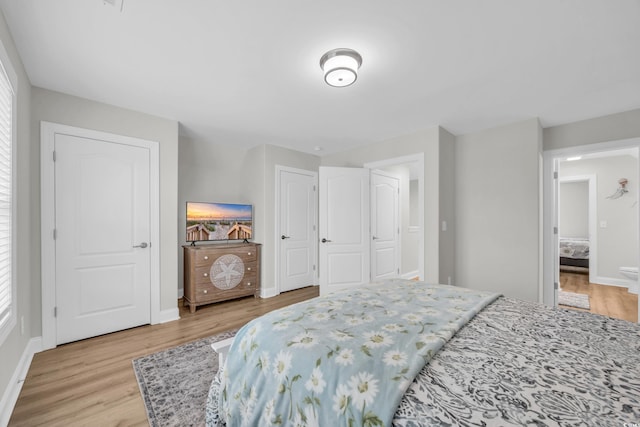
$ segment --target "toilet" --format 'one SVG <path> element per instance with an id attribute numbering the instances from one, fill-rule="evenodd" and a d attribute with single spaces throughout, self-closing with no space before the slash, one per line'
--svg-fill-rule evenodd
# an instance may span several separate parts
<path id="1" fill-rule="evenodd" d="M 631 280 L 636 281 L 638 280 L 638 267 L 620 267 L 619 270 L 620 274 Z"/>

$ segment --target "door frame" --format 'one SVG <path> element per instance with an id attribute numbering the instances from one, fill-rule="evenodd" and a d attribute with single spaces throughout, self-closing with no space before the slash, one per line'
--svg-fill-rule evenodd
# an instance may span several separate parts
<path id="1" fill-rule="evenodd" d="M 586 182 L 588 186 L 588 218 L 589 240 L 589 281 L 592 283 L 598 283 L 594 280 L 597 276 L 597 258 L 598 254 L 597 237 L 597 180 L 596 175 L 592 174 L 562 177 L 559 176 L 558 181 L 559 186 L 565 183 Z M 558 209 L 561 197 L 561 191 L 558 194 Z M 559 227 L 558 240 L 562 231 Z M 558 222 L 561 220 L 558 215 Z M 558 213 L 559 216 L 559 208 Z"/>
<path id="2" fill-rule="evenodd" d="M 401 165 L 409 163 L 416 163 L 418 170 L 418 215 L 419 219 L 418 244 L 418 271 L 420 280 L 425 280 L 425 237 L 424 214 L 424 190 L 425 186 L 424 177 L 424 154 L 410 155 L 376 161 L 368 162 L 363 165 L 364 168 L 373 169 L 378 169 L 390 166 Z M 401 257 L 400 263 L 403 261 Z"/>
<path id="3" fill-rule="evenodd" d="M 557 186 L 559 180 L 554 179 L 554 172 L 557 172 L 557 165 L 560 158 L 582 155 L 596 152 L 609 151 L 627 148 L 640 148 L 640 137 L 604 142 L 543 151 L 543 228 L 542 232 L 543 244 L 543 279 L 540 284 L 539 295 L 539 301 L 549 306 L 557 307 L 557 292 L 554 288 L 554 283 L 558 270 L 558 250 L 557 235 L 554 235 L 554 227 L 558 227 L 557 212 Z M 640 166 L 639 172 L 635 179 L 640 183 Z M 640 298 L 637 309 L 640 313 Z M 636 237 L 640 242 L 640 232 Z M 640 254 L 637 264 L 640 265 Z"/>
<path id="4" fill-rule="evenodd" d="M 313 178 L 314 186 L 314 207 L 313 211 L 314 215 L 314 226 L 312 238 L 315 243 L 313 247 L 313 260 L 315 268 L 313 274 L 314 286 L 318 286 L 318 255 L 319 251 L 318 244 L 318 172 L 302 169 L 279 165 L 275 165 L 275 174 L 276 178 L 275 189 L 275 213 L 274 240 L 275 244 L 274 253 L 274 258 L 276 267 L 274 281 L 276 285 L 276 295 L 281 294 L 280 279 L 281 275 L 280 262 L 280 245 L 281 241 L 280 218 L 280 208 L 281 196 L 280 192 L 281 180 L 281 172 L 286 172 L 299 174 L 309 176 Z"/>
<path id="5" fill-rule="evenodd" d="M 160 211 L 159 198 L 159 142 L 153 141 L 42 121 L 40 126 L 41 136 L 40 152 L 41 194 L 41 258 L 42 346 L 43 350 L 56 348 L 57 325 L 55 320 L 56 294 L 55 268 L 56 264 L 56 256 L 54 235 L 55 223 L 55 175 L 54 158 L 55 134 L 61 134 L 104 141 L 148 149 L 150 162 L 150 231 L 150 297 L 150 324 L 161 322 L 160 297 L 160 244 L 159 215 Z"/>

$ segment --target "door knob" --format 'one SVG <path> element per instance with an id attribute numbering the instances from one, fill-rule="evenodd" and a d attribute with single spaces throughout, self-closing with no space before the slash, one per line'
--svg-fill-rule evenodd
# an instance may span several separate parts
<path id="1" fill-rule="evenodd" d="M 325 238 L 322 238 L 321 242 L 323 243 L 332 242 L 332 241 Z"/>
<path id="2" fill-rule="evenodd" d="M 139 245 L 133 246 L 133 248 L 147 248 L 148 244 L 145 242 L 143 242 Z"/>
<path id="3" fill-rule="evenodd" d="M 377 240 L 379 238 L 376 236 L 372 236 L 373 241 L 374 240 Z"/>
<path id="4" fill-rule="evenodd" d="M 290 236 L 281 235 L 281 238 L 282 240 L 290 238 Z"/>

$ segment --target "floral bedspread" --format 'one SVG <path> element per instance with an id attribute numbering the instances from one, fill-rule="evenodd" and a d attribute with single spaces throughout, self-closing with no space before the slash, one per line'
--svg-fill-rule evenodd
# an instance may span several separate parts
<path id="1" fill-rule="evenodd" d="M 221 418 L 230 426 L 276 425 L 389 426 L 404 393 L 422 368 L 455 333 L 477 313 L 497 298 L 498 294 L 404 280 L 389 280 L 382 283 L 314 299 L 272 312 L 245 325 L 236 336 L 222 374 L 218 406 Z"/>

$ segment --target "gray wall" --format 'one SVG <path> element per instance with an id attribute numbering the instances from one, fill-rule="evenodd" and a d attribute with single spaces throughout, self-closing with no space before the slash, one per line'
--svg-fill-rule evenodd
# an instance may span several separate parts
<path id="1" fill-rule="evenodd" d="M 17 97 L 17 146 L 14 152 L 17 168 L 15 172 L 16 182 L 16 208 L 17 214 L 15 219 L 16 233 L 16 268 L 14 272 L 17 291 L 17 324 L 0 345 L 0 398 L 9 386 L 9 382 L 30 339 L 39 335 L 40 325 L 38 321 L 40 304 L 39 295 L 40 276 L 39 231 L 39 183 L 38 179 L 39 161 L 38 152 L 32 141 L 30 133 L 31 95 L 31 86 L 3 16 L 0 13 L 0 38 L 18 78 Z M 21 319 L 24 319 L 24 335 L 20 329 Z"/>
<path id="2" fill-rule="evenodd" d="M 440 127 L 439 131 L 440 141 L 440 147 L 439 156 L 440 160 L 439 177 L 439 191 L 440 227 L 439 231 L 440 239 L 439 264 L 440 278 L 440 283 L 447 284 L 456 284 L 455 271 L 455 244 L 456 232 L 455 215 L 456 209 L 455 194 L 456 188 L 455 183 L 456 177 L 455 144 L 456 140 L 454 136 Z M 446 223 L 446 229 L 443 228 L 443 222 Z"/>
<path id="3" fill-rule="evenodd" d="M 576 182 L 563 182 L 559 183 L 558 210 L 559 236 L 570 238 L 589 238 L 589 186 L 588 181 L 578 181 Z"/>
<path id="4" fill-rule="evenodd" d="M 563 125 L 551 127 L 544 129 L 544 150 L 550 150 L 585 145 L 595 143 L 613 141 L 637 137 L 640 137 L 640 109 L 629 111 L 571 123 Z"/>
<path id="5" fill-rule="evenodd" d="M 605 157 L 566 162 L 561 162 L 559 169 L 560 178 L 569 176 L 590 175 L 595 175 L 597 184 L 596 189 L 597 212 L 596 221 L 597 261 L 596 270 L 597 276 L 602 279 L 596 283 L 610 283 L 609 278 L 624 280 L 624 276 L 620 275 L 618 269 L 622 266 L 638 267 L 638 201 L 636 196 L 638 191 L 638 159 L 630 154 L 621 156 Z M 616 192 L 619 178 L 628 178 L 627 188 L 630 192 L 617 199 L 610 199 L 606 197 Z M 560 209 L 564 206 L 564 192 L 560 192 Z M 560 223 L 560 232 L 562 237 L 564 232 Z M 602 227 L 601 221 L 606 221 L 606 227 Z"/>
<path id="6" fill-rule="evenodd" d="M 540 205 L 540 176 L 541 128 L 536 118 L 500 127 L 457 137 L 455 155 L 455 209 L 456 215 L 455 258 L 456 284 L 464 287 L 499 292 L 507 296 L 537 302 L 540 282 L 541 247 L 539 230 L 541 218 Z"/>
<path id="7" fill-rule="evenodd" d="M 35 87 L 32 90 L 32 108 L 31 129 L 32 143 L 39 157 L 40 133 L 40 122 L 45 121 L 155 141 L 159 142 L 160 152 L 160 310 L 177 308 L 177 257 L 178 235 L 177 231 L 178 169 L 178 125 L 176 121 L 161 118 L 61 93 Z M 34 303 L 41 300 L 39 287 L 34 293 Z M 37 188 L 39 193 L 39 168 L 33 175 L 37 182 Z M 34 313 L 34 318 L 39 324 L 40 313 Z M 40 210 L 39 199 L 36 210 Z M 37 220 L 39 230 L 39 214 Z"/>

